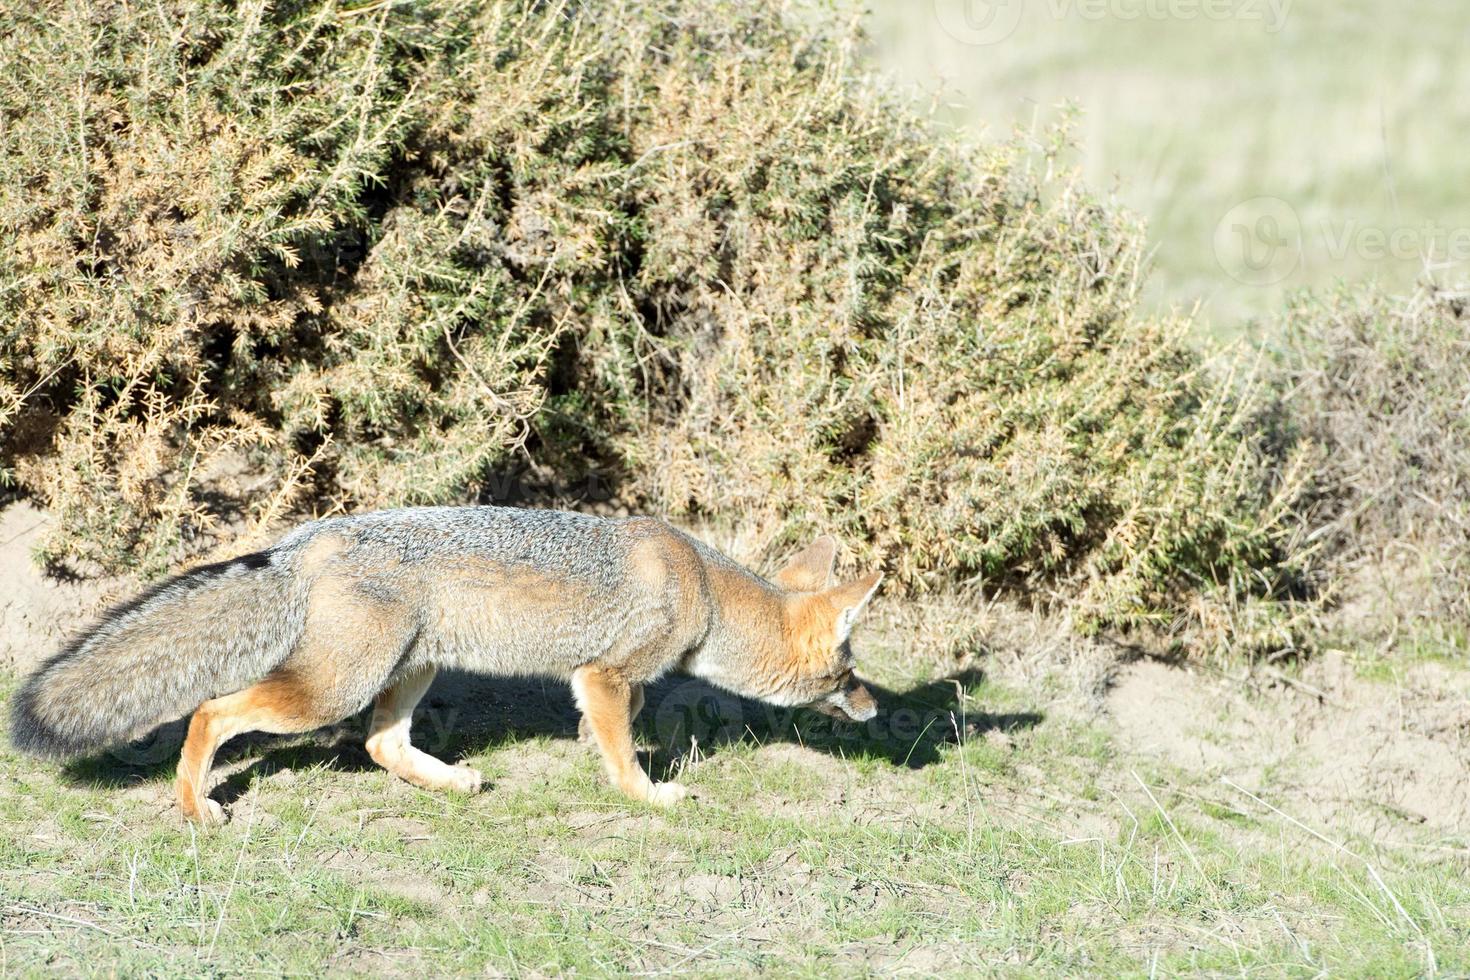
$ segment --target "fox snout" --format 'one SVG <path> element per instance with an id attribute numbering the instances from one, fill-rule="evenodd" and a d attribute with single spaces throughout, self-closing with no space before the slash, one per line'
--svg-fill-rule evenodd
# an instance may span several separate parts
<path id="1" fill-rule="evenodd" d="M 853 677 L 847 684 L 821 699 L 813 706 L 816 710 L 836 718 L 862 722 L 872 719 L 878 713 L 876 700 L 866 686 Z"/>

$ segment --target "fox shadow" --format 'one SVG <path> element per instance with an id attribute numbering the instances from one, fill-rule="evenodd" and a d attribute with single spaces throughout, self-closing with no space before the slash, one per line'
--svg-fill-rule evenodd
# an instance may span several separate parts
<path id="1" fill-rule="evenodd" d="M 862 722 L 834 718 L 807 708 L 783 708 L 731 694 L 697 680 L 670 677 L 647 691 L 647 703 L 639 721 L 652 773 L 666 775 L 695 750 L 704 759 L 718 754 L 723 748 L 746 740 L 761 744 L 788 743 L 847 759 L 871 759 L 897 767 L 921 769 L 942 760 L 944 749 L 992 731 L 1012 731 L 1034 727 L 1044 719 L 1040 712 L 986 712 L 975 693 L 985 679 L 982 671 L 972 668 L 901 691 L 863 679 L 879 705 L 875 718 Z"/>
<path id="2" fill-rule="evenodd" d="M 706 759 L 739 742 L 788 743 L 848 759 L 869 759 L 916 770 L 941 761 L 945 748 L 992 731 L 1007 732 L 1035 727 L 1045 718 L 1040 712 L 986 712 L 976 693 L 985 680 L 982 670 L 971 668 L 902 691 L 865 681 L 878 703 L 878 715 L 866 722 L 841 721 L 805 708 L 779 708 L 735 695 L 690 677 L 668 677 L 645 689 L 645 705 L 634 727 L 642 759 L 656 779 L 666 778 L 690 755 Z M 451 763 L 498 746 L 538 737 L 577 739 L 579 715 L 567 685 L 551 680 L 491 677 L 450 671 L 439 676 L 416 711 L 412 733 L 413 745 Z M 254 761 L 222 780 L 211 795 L 226 805 L 245 793 L 254 781 L 278 771 L 320 766 L 346 772 L 377 769 L 364 747 L 371 711 L 367 709 L 343 721 L 303 736 L 242 735 L 221 748 L 215 763 L 223 768 L 246 757 Z M 187 726 L 187 718 L 163 726 L 145 739 L 66 766 L 62 772 L 70 781 L 96 786 L 115 786 L 166 779 L 173 773 Z"/>

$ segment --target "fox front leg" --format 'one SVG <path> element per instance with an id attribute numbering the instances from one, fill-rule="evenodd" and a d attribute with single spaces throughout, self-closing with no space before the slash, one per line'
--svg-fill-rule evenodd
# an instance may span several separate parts
<path id="1" fill-rule="evenodd" d="M 629 797 L 661 806 L 671 806 L 686 795 L 686 788 L 674 782 L 654 783 L 644 771 L 637 760 L 631 730 L 632 719 L 642 702 L 641 686 L 631 684 L 616 671 L 589 664 L 576 670 L 572 677 L 572 688 L 586 727 L 601 752 L 607 773 L 613 784 Z"/>
<path id="2" fill-rule="evenodd" d="M 430 666 L 410 674 L 378 695 L 372 716 L 370 730 L 365 746 L 375 762 L 405 781 L 429 790 L 449 790 L 470 794 L 478 793 L 482 785 L 482 774 L 468 766 L 448 764 L 414 747 L 409 740 L 414 708 L 432 683 L 436 670 Z"/>
<path id="3" fill-rule="evenodd" d="M 643 684 L 631 684 L 632 703 L 630 709 L 630 723 L 635 722 L 645 703 Z M 578 732 L 578 739 L 582 744 L 589 745 L 596 744 L 587 715 L 583 714 L 579 719 Z"/>

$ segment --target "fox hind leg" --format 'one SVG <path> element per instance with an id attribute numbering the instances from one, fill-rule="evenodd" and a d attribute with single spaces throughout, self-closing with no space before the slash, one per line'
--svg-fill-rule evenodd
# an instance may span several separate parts
<path id="1" fill-rule="evenodd" d="M 216 825 L 224 822 L 225 816 L 221 805 L 207 796 L 209 776 L 217 749 L 234 736 L 252 731 L 285 734 L 304 732 L 335 722 L 341 718 L 322 703 L 290 672 L 279 671 L 250 688 L 205 702 L 194 712 L 181 754 L 175 785 L 178 801 L 184 818 L 197 823 Z"/>
<path id="2" fill-rule="evenodd" d="M 373 759 L 382 767 L 405 781 L 426 789 L 455 791 L 472 794 L 480 791 L 483 779 L 479 772 L 466 766 L 449 765 L 410 744 L 410 730 L 414 708 L 431 684 L 436 672 L 435 667 L 426 667 L 408 674 L 380 694 L 376 700 L 366 747 Z"/>
<path id="3" fill-rule="evenodd" d="M 194 713 L 180 759 L 175 789 L 185 818 L 205 824 L 221 823 L 225 817 L 220 805 L 207 797 L 210 770 L 218 748 L 232 737 L 251 731 L 284 734 L 304 732 L 337 722 L 361 709 L 383 686 L 412 645 L 417 626 L 399 604 L 356 591 L 352 581 L 322 578 L 313 587 L 303 636 L 285 663 L 253 687 L 205 702 Z"/>
<path id="4" fill-rule="evenodd" d="M 630 797 L 660 806 L 670 806 L 684 797 L 686 789 L 675 782 L 654 783 L 639 765 L 632 738 L 631 725 L 635 704 L 641 708 L 641 689 L 627 681 L 616 671 L 588 664 L 576 670 L 572 677 L 572 688 L 587 725 L 601 753 L 608 776 L 614 785 Z"/>

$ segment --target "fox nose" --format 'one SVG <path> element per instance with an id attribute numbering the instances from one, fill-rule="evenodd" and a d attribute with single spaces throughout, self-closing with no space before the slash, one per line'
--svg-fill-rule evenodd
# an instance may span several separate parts
<path id="1" fill-rule="evenodd" d="M 834 692 L 817 704 L 818 709 L 835 717 L 844 717 L 855 722 L 865 722 L 876 716 L 877 710 L 876 701 L 866 687 L 859 683 L 853 683 L 847 687 Z"/>
<path id="2" fill-rule="evenodd" d="M 855 691 L 848 692 L 846 700 L 849 717 L 855 721 L 864 722 L 872 719 L 878 712 L 876 701 L 866 687 L 858 686 Z"/>
<path id="3" fill-rule="evenodd" d="M 844 693 L 849 716 L 856 721 L 866 721 L 872 719 L 877 713 L 877 704 L 876 700 L 868 688 L 856 675 L 849 677 L 849 684 Z"/>

